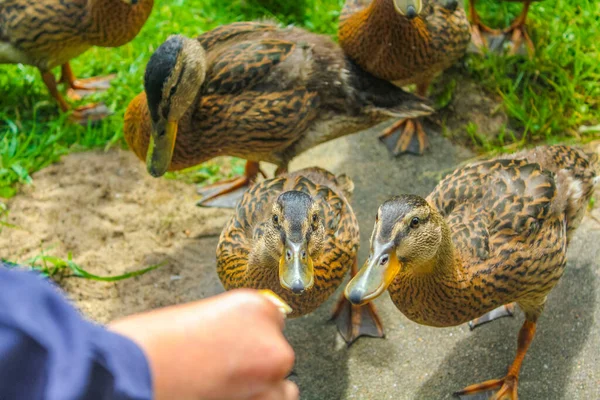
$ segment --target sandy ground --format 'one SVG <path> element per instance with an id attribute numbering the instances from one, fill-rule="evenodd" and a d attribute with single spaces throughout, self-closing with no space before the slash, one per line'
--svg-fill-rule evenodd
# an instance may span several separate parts
<path id="1" fill-rule="evenodd" d="M 175 181 L 153 179 L 145 172 L 144 165 L 129 152 L 116 150 L 72 154 L 62 161 L 35 174 L 33 187 L 27 187 L 9 203 L 10 222 L 21 229 L 4 229 L 0 238 L 0 254 L 11 260 L 24 261 L 41 253 L 63 257 L 71 251 L 75 261 L 91 273 L 104 276 L 120 274 L 163 262 L 167 265 L 144 276 L 116 283 L 102 283 L 73 278 L 64 279 L 61 283 L 86 314 L 97 321 L 105 322 L 117 317 L 148 309 L 192 300 L 211 295 L 221 290 L 214 269 L 201 266 L 214 266 L 216 243 L 222 227 L 231 214 L 229 210 L 205 209 L 194 206 L 197 199 L 195 187 Z M 214 283 L 208 286 L 199 284 L 206 281 Z"/>
<path id="2" fill-rule="evenodd" d="M 64 257 L 71 251 L 75 261 L 93 273 L 101 275 L 118 274 L 164 261 L 168 265 L 143 276 L 116 283 L 105 283 L 73 278 L 63 279 L 63 286 L 87 316 L 102 322 L 147 309 L 199 299 L 223 291 L 215 271 L 215 252 L 218 236 L 231 211 L 196 207 L 195 187 L 179 182 L 150 178 L 143 165 L 129 152 L 113 150 L 74 154 L 34 175 L 34 184 L 9 201 L 10 221 L 21 229 L 4 229 L 0 234 L 0 255 L 15 261 L 25 261 L 41 252 Z M 386 328 L 387 339 L 362 339 L 349 349 L 341 342 L 334 325 L 326 322 L 335 298 L 309 316 L 289 321 L 285 332 L 297 353 L 296 377 L 304 399 L 445 399 L 465 385 L 502 376 L 513 356 L 522 315 L 497 321 L 471 333 L 466 326 L 443 329 L 425 327 L 412 323 L 397 311 L 386 295 L 376 301 Z M 548 305 L 539 325 L 538 334 L 525 361 L 520 386 L 521 399 L 595 399 L 600 397 L 600 225 L 588 216 L 572 242 L 567 273 L 550 296 Z M 292 169 L 308 166 L 315 160 L 335 173 L 347 172 L 355 181 L 356 190 L 353 203 L 362 228 L 360 259 L 364 261 L 374 213 L 380 203 L 393 194 L 408 192 L 424 195 L 434 187 L 438 179 L 473 154 L 436 135 L 431 136 L 432 151 L 423 157 L 391 158 L 375 139 L 376 129 L 317 147 L 295 160 Z"/>

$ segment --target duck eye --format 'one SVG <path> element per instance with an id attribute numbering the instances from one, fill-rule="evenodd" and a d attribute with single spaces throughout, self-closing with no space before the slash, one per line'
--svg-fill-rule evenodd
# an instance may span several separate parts
<path id="1" fill-rule="evenodd" d="M 411 221 L 410 223 L 410 227 L 413 228 L 419 227 L 420 221 L 418 217 L 414 217 Z"/>
<path id="2" fill-rule="evenodd" d="M 273 215 L 272 220 L 274 225 L 278 225 L 279 221 L 278 215 Z"/>
<path id="3" fill-rule="evenodd" d="M 176 90 L 176 86 L 174 86 L 172 87 L 171 88 L 169 93 L 169 97 L 171 97 L 175 94 Z"/>
<path id="4" fill-rule="evenodd" d="M 313 214 L 312 217 L 312 221 L 313 225 L 315 222 L 316 224 L 318 220 L 318 216 L 317 214 Z"/>

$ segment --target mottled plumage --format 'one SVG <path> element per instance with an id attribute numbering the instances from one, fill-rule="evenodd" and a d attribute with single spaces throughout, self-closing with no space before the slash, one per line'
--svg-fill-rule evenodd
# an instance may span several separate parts
<path id="1" fill-rule="evenodd" d="M 470 39 L 469 26 L 464 10 L 451 1 L 424 1 L 423 10 L 418 17 L 411 19 L 398 13 L 394 8 L 393 0 L 347 0 L 341 14 L 338 36 L 343 49 L 355 62 L 369 72 L 383 79 L 393 82 L 399 86 L 428 82 L 436 75 L 449 67 L 464 55 Z"/>
<path id="2" fill-rule="evenodd" d="M 324 302 L 340 284 L 355 260 L 359 244 L 359 230 L 357 221 L 349 202 L 352 189 L 352 182 L 346 177 L 336 177 L 332 174 L 319 168 L 310 168 L 257 183 L 245 193 L 232 218 L 223 229 L 217 249 L 217 272 L 226 289 L 243 288 L 270 289 L 284 299 L 293 309 L 292 318 L 311 312 Z M 302 241 L 301 231 L 312 235 L 308 241 L 309 256 L 314 260 L 314 286 L 301 294 L 295 294 L 281 286 L 278 267 L 286 240 Z M 304 203 L 314 201 L 319 218 L 315 223 L 309 214 L 295 217 L 287 214 L 308 208 Z M 281 215 L 277 227 L 273 227 L 273 207 L 279 201 L 285 215 Z M 307 227 L 292 224 L 288 221 L 301 221 Z M 322 235 L 316 231 L 323 228 Z M 296 194 L 301 191 L 305 196 Z"/>
<path id="3" fill-rule="evenodd" d="M 394 276 L 387 281 L 389 294 L 396 306 L 410 319 L 421 324 L 441 327 L 462 324 L 508 303 L 516 302 L 525 312 L 526 320 L 519 337 L 519 352 L 505 379 L 488 382 L 488 389 L 501 388 L 500 393 L 516 398 L 516 382 L 522 360 L 535 331 L 535 324 L 544 307 L 547 295 L 562 276 L 566 262 L 567 245 L 574 231 L 580 223 L 594 188 L 600 181 L 600 163 L 596 154 L 589 155 L 580 150 L 562 145 L 538 148 L 460 168 L 442 180 L 426 199 L 410 195 L 398 196 L 381 205 L 372 239 L 372 248 L 381 249 L 381 254 L 372 254 L 371 259 L 378 260 L 388 256 L 384 261 L 396 268 Z M 349 297 L 359 302 L 365 295 L 361 289 L 372 273 L 365 268 L 346 289 Z M 484 386 L 473 385 L 460 393 L 466 394 L 484 390 Z"/>
<path id="4" fill-rule="evenodd" d="M 227 155 L 240 157 L 252 162 L 265 161 L 273 163 L 285 171 L 289 161 L 298 154 L 320 143 L 362 130 L 393 116 L 412 116 L 429 114 L 431 110 L 424 101 L 364 72 L 345 57 L 342 51 L 330 38 L 297 28 L 281 28 L 269 22 L 242 22 L 219 27 L 197 38 L 204 51 L 196 49 L 194 55 L 185 55 L 186 50 L 175 52 L 178 62 L 171 72 L 170 80 L 156 79 L 152 70 L 161 58 L 171 57 L 165 49 L 159 48 L 148 64 L 146 75 L 146 94 L 142 93 L 131 102 L 125 116 L 125 136 L 130 146 L 141 160 L 145 160 L 153 128 L 152 112 L 167 114 L 177 108 L 183 116 L 171 117 L 179 123 L 177 137 L 168 170 L 177 170 L 196 165 L 217 156 Z M 202 82 L 192 89 L 195 95 L 189 104 L 179 100 L 179 86 L 192 87 L 176 76 L 191 59 L 202 59 L 206 66 Z M 167 82 L 181 81 L 180 85 L 165 97 Z M 190 39 L 181 39 L 189 49 L 195 48 Z M 245 183 L 254 179 L 256 172 Z"/>
<path id="5" fill-rule="evenodd" d="M 395 0 L 347 0 L 341 15 L 338 36 L 340 44 L 348 56 L 367 71 L 398 86 L 416 84 L 418 95 L 426 96 L 429 85 L 434 77 L 449 67 L 465 54 L 470 38 L 469 24 L 464 9 L 457 7 L 456 0 L 432 1 L 428 0 L 404 1 L 404 5 L 414 3 L 416 7 L 413 16 L 400 11 L 401 6 L 395 5 Z M 421 154 L 428 145 L 426 136 L 419 121 L 400 121 L 391 128 L 385 131 L 382 139 L 395 156 L 407 152 Z M 392 134 L 403 126 L 400 136 Z"/>
<path id="6" fill-rule="evenodd" d="M 56 89 L 56 82 L 49 71 L 56 66 L 63 66 L 63 81 L 75 89 L 87 89 L 82 81 L 76 82 L 68 64 L 71 59 L 77 57 L 92 46 L 117 47 L 129 42 L 138 34 L 151 12 L 155 0 L 0 0 L 0 63 L 19 63 L 28 64 L 39 68 L 50 91 L 64 111 L 68 110 L 68 105 Z"/>

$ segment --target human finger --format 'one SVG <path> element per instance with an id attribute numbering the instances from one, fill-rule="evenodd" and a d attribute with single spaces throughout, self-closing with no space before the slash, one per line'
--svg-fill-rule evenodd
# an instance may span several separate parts
<path id="1" fill-rule="evenodd" d="M 288 380 L 279 383 L 272 387 L 268 390 L 252 397 L 248 400 L 299 400 L 299 390 L 296 384 Z"/>

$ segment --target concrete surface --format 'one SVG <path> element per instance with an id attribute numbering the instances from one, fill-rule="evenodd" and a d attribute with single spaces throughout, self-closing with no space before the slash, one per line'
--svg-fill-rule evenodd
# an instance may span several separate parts
<path id="1" fill-rule="evenodd" d="M 388 336 L 384 339 L 360 338 L 349 350 L 338 335 L 334 324 L 327 320 L 339 293 L 313 314 L 287 323 L 286 333 L 297 353 L 296 380 L 300 386 L 302 399 L 449 399 L 453 392 L 467 385 L 503 376 L 515 353 L 517 333 L 524 318 L 520 311 L 515 318 L 505 318 L 483 326 L 471 333 L 466 325 L 453 328 L 430 328 L 411 322 L 398 311 L 385 294 L 376 302 Z M 537 335 L 524 362 L 519 387 L 520 398 L 527 400 L 572 399 L 600 399 L 600 289 L 600 224 L 588 217 L 580 228 L 570 248 L 568 267 L 564 277 L 549 297 L 546 309 L 539 322 Z M 361 226 L 360 265 L 365 260 L 374 216 L 378 205 L 393 194 L 410 193 L 425 195 L 434 187 L 440 176 L 471 156 L 468 151 L 454 146 L 438 135 L 431 137 L 431 151 L 423 157 L 407 156 L 393 160 L 376 139 L 379 128 L 323 145 L 297 158 L 292 165 L 292 170 L 312 165 L 318 159 L 318 165 L 337 173 L 346 173 L 354 179 L 356 186 L 353 204 Z M 597 208 L 594 215 L 600 216 Z"/>

